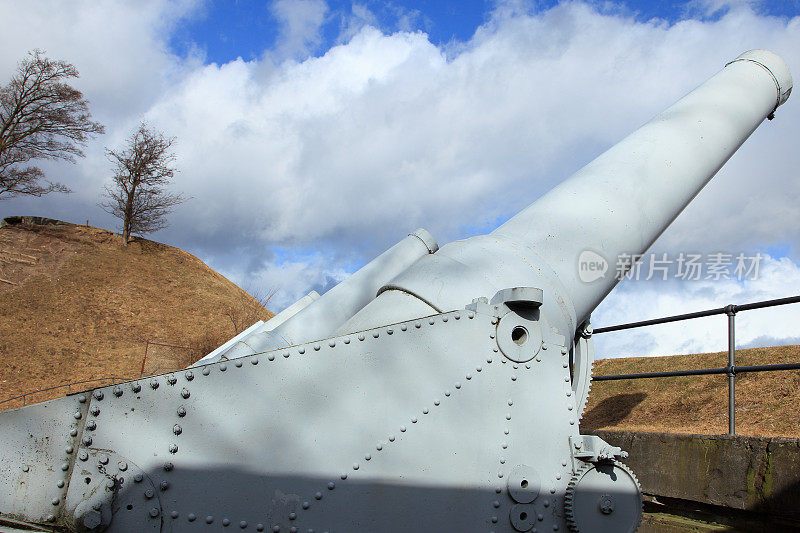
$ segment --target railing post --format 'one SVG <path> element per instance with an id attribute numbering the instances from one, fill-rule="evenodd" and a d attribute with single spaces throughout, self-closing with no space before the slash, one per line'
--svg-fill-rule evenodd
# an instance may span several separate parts
<path id="1" fill-rule="evenodd" d="M 736 434 L 735 427 L 735 356 L 735 324 L 736 306 L 732 304 L 726 307 L 726 314 L 728 318 L 728 363 L 727 367 L 728 385 L 728 417 L 729 425 L 728 434 L 732 436 Z"/>

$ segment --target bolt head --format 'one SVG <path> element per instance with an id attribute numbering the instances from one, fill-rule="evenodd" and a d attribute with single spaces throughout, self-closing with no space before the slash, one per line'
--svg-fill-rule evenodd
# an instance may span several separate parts
<path id="1" fill-rule="evenodd" d="M 154 518 L 158 517 L 160 513 L 158 509 L 154 507 L 150 509 L 149 514 L 150 517 Z"/>
<path id="2" fill-rule="evenodd" d="M 94 394 L 94 398 L 98 400 L 98 401 L 103 399 L 104 398 L 104 394 L 103 392 L 99 390 L 95 390 L 93 396 Z"/>
<path id="3" fill-rule="evenodd" d="M 181 395 L 184 399 L 188 399 L 190 396 L 190 391 L 184 388 L 181 392 Z"/>

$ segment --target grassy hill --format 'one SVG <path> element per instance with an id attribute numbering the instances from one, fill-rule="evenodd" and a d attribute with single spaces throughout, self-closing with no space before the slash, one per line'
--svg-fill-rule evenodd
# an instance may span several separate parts
<path id="1" fill-rule="evenodd" d="M 588 405 L 581 424 L 581 429 L 600 429 L 714 434 L 727 433 L 728 392 L 726 375 L 715 375 L 597 382 L 593 384 Z M 800 370 L 741 374 L 736 377 L 736 427 L 738 435 L 800 437 Z M 621 374 L 716 367 L 724 367 L 727 363 L 727 352 L 721 353 L 675 356 L 597 360 L 594 369 L 595 375 Z M 800 345 L 784 346 L 736 350 L 736 365 L 792 363 L 800 362 Z"/>
<path id="2" fill-rule="evenodd" d="M 58 384 L 111 376 L 131 378 L 140 376 L 146 347 L 148 351 L 148 365 L 161 362 L 160 372 L 186 366 L 235 334 L 235 324 L 267 319 L 273 315 L 236 285 L 207 266 L 195 256 L 176 248 L 144 239 L 138 239 L 123 247 L 119 235 L 102 229 L 25 217 L 24 222 L 0 227 L 0 400 Z M 157 341 L 187 348 L 147 345 L 147 341 Z M 18 407 L 19 402 L 0 404 L 0 409 Z M 42 401 L 49 395 L 39 395 L 27 401 Z M 63 389 L 49 396 L 64 395 Z"/>

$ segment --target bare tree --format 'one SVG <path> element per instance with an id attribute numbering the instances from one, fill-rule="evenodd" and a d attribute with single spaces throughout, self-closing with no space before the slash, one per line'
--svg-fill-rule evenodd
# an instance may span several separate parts
<path id="1" fill-rule="evenodd" d="M 176 171 L 173 165 L 175 158 L 172 148 L 176 138 L 168 138 L 142 123 L 137 130 L 127 141 L 126 149 L 120 150 L 106 150 L 107 156 L 114 165 L 113 186 L 105 186 L 107 201 L 99 204 L 105 211 L 122 220 L 122 236 L 124 245 L 128 243 L 132 234 L 142 234 L 152 232 L 168 226 L 165 217 L 173 208 L 187 199 L 181 195 L 169 193 L 164 188 L 173 177 Z"/>
<path id="2" fill-rule="evenodd" d="M 242 291 L 239 296 L 238 301 L 229 306 L 226 313 L 230 319 L 233 327 L 234 336 L 245 330 L 259 320 L 264 319 L 268 311 L 266 307 L 268 303 L 277 292 L 275 288 L 266 290 L 262 288 L 249 288 Z"/>
<path id="3" fill-rule="evenodd" d="M 34 50 L 18 64 L 17 71 L 8 84 L 0 88 L 0 200 L 20 195 L 41 196 L 50 192 L 71 192 L 66 186 L 60 183 L 47 181 L 42 170 L 36 166 L 25 165 L 30 161 L 40 159 L 75 161 L 75 157 L 84 157 L 81 148 L 90 136 L 104 133 L 104 128 L 100 123 L 92 121 L 88 105 L 81 92 L 70 86 L 65 80 L 78 77 L 78 70 L 69 62 L 47 59 L 42 50 Z"/>

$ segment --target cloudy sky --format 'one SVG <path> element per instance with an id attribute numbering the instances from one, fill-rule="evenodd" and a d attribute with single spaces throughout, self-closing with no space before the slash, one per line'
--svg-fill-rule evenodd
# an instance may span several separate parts
<path id="1" fill-rule="evenodd" d="M 222 0 L 63 1 L 7 0 L 0 2 L 0 84 L 8 80 L 28 50 L 41 47 L 51 57 L 72 61 L 82 76 L 74 83 L 90 101 L 94 117 L 106 125 L 107 133 L 89 143 L 83 161 L 42 165 L 49 177 L 69 184 L 74 194 L 0 201 L 0 215 L 33 214 L 114 229 L 118 223 L 96 206 L 111 170 L 103 149 L 119 147 L 142 119 L 177 139 L 178 174 L 173 188 L 193 198 L 174 212 L 170 227 L 149 237 L 186 249 L 249 290 L 279 289 L 271 304 L 276 312 L 313 288 L 326 289 L 419 226 L 429 229 L 441 244 L 492 229 L 719 70 L 728 61 L 749 48 L 768 48 L 780 54 L 797 76 L 800 71 L 800 3 L 708 0 L 681 2 L 426 1 Z M 800 293 L 800 102 L 789 100 L 774 120 L 763 125 L 651 249 L 674 260 L 681 253 L 762 255 L 757 279 L 624 280 L 592 316 L 596 326 Z M 652 355 L 722 350 L 725 346 L 724 316 L 597 337 L 599 356 Z M 737 339 L 741 347 L 800 341 L 800 305 L 740 314 Z"/>

